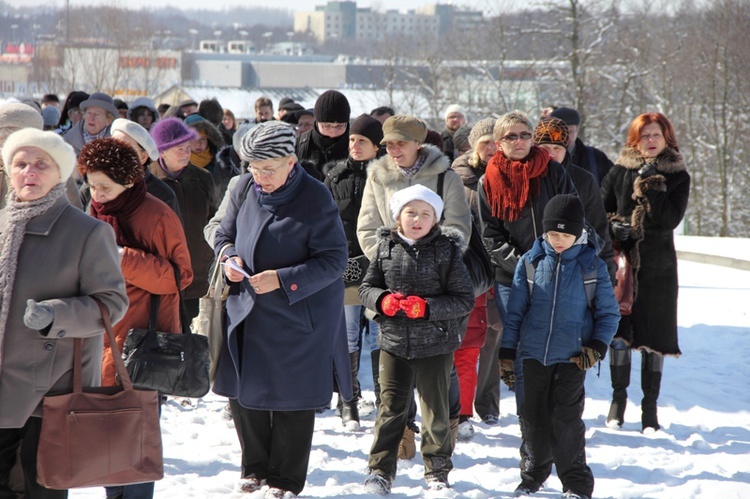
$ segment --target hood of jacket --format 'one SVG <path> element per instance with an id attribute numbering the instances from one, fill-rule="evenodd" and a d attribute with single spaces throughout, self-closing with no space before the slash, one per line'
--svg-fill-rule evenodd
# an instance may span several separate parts
<path id="1" fill-rule="evenodd" d="M 205 134 L 215 156 L 225 145 L 224 139 L 218 128 L 207 120 L 202 120 L 189 125 L 198 132 Z"/>
<path id="2" fill-rule="evenodd" d="M 399 171 L 399 167 L 395 164 L 390 156 L 387 155 L 380 158 L 372 160 L 368 167 L 368 178 L 377 183 L 384 185 L 388 185 L 396 182 L 403 177 Z M 415 176 L 420 178 L 436 176 L 450 168 L 450 164 L 449 160 L 437 147 L 427 144 L 423 144 L 419 154 L 423 154 L 427 156 L 423 165 Z"/>

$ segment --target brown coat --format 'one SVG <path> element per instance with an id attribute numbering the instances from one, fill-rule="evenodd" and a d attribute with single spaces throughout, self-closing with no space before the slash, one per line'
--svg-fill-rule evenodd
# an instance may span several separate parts
<path id="1" fill-rule="evenodd" d="M 123 317 L 128 304 L 124 281 L 120 269 L 113 229 L 72 207 L 63 196 L 45 213 L 33 219 L 28 223 L 17 261 L 17 269 L 5 334 L 0 385 L 0 428 L 22 428 L 31 415 L 41 416 L 41 400 L 49 392 L 64 392 L 72 390 L 73 338 L 85 338 L 83 345 L 83 386 L 99 386 L 103 331 L 99 309 L 90 296 L 96 296 L 107 306 L 113 321 L 117 322 Z M 47 336 L 24 326 L 23 319 L 27 299 L 45 301 L 54 307 L 54 320 Z M 0 233 L 4 230 L 6 221 L 4 211 L 0 211 Z"/>
<path id="2" fill-rule="evenodd" d="M 114 328 L 117 343 L 121 352 L 128 330 L 132 328 L 147 328 L 149 320 L 151 294 L 161 295 L 156 327 L 158 331 L 180 333 L 179 298 L 172 262 L 179 268 L 181 277 L 181 286 L 184 290 L 193 280 L 193 273 L 184 232 L 177 216 L 171 208 L 148 193 L 144 200 L 127 222 L 142 249 L 124 247 L 121 265 L 130 304 L 124 318 Z M 115 368 L 109 341 L 105 337 L 102 370 L 102 385 L 115 385 Z"/>

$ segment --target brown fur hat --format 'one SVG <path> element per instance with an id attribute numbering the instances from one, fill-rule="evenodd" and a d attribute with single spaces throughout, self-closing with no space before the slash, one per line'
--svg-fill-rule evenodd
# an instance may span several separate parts
<path id="1" fill-rule="evenodd" d="M 124 141 L 114 138 L 103 138 L 93 140 L 84 146 L 79 154 L 77 166 L 79 174 L 83 176 L 91 172 L 99 172 L 103 173 L 120 185 L 128 185 L 144 177 L 144 172 L 143 168 L 134 149 Z"/>

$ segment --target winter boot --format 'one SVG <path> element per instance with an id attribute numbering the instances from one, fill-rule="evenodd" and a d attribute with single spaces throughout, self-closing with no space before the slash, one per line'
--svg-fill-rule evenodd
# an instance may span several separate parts
<path id="1" fill-rule="evenodd" d="M 381 399 L 380 398 L 379 370 L 379 364 L 380 350 L 378 349 L 370 352 L 371 358 L 373 385 L 376 401 L 375 403 L 376 409 L 379 408 Z"/>
<path id="2" fill-rule="evenodd" d="M 629 348 L 623 349 L 614 349 L 610 348 L 610 361 L 611 381 L 613 389 L 612 400 L 606 422 L 607 426 L 614 429 L 622 427 L 624 420 L 624 414 L 627 402 L 627 389 L 630 383 L 631 371 L 631 351 Z"/>
<path id="3" fill-rule="evenodd" d="M 416 454 L 415 435 L 419 431 L 414 427 L 407 425 L 404 432 L 398 448 L 398 459 L 413 459 Z"/>
<path id="4" fill-rule="evenodd" d="M 660 391 L 660 387 L 662 378 L 663 360 L 663 356 L 658 353 L 648 353 L 644 352 L 642 360 L 641 383 L 644 396 L 642 402 L 642 429 L 643 433 L 652 433 L 660 428 L 658 421 L 657 410 L 657 402 Z"/>
<path id="5" fill-rule="evenodd" d="M 359 384 L 357 381 L 357 377 L 359 369 L 359 351 L 349 353 L 352 377 L 354 398 L 348 402 L 344 402 L 339 395 L 340 413 L 342 423 L 347 430 L 352 431 L 358 431 L 360 428 L 360 422 L 358 408 L 358 392 L 360 397 Z"/>
<path id="6" fill-rule="evenodd" d="M 453 448 L 455 449 L 458 435 L 459 423 L 460 418 L 456 417 L 458 418 L 450 418 L 450 429 Z"/>

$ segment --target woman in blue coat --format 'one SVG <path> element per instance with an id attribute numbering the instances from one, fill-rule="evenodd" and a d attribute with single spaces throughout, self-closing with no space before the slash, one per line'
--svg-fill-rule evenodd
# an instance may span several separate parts
<path id="1" fill-rule="evenodd" d="M 225 276 L 232 284 L 227 302 L 227 332 L 218 363 L 214 392 L 228 398 L 242 448 L 242 490 L 249 493 L 268 485 L 267 497 L 296 497 L 304 487 L 315 421 L 315 409 L 329 404 L 333 388 L 334 362 L 342 398 L 351 400 L 351 381 L 343 311 L 344 287 L 342 277 L 348 258 L 347 245 L 338 210 L 327 187 L 304 172 L 294 155 L 295 137 L 293 129 L 282 122 L 266 122 L 255 127 L 243 139 L 243 152 L 248 157 L 251 175 L 243 176 L 233 189 L 227 211 L 216 234 L 215 247 L 217 254 L 228 244 L 223 262 Z"/>

